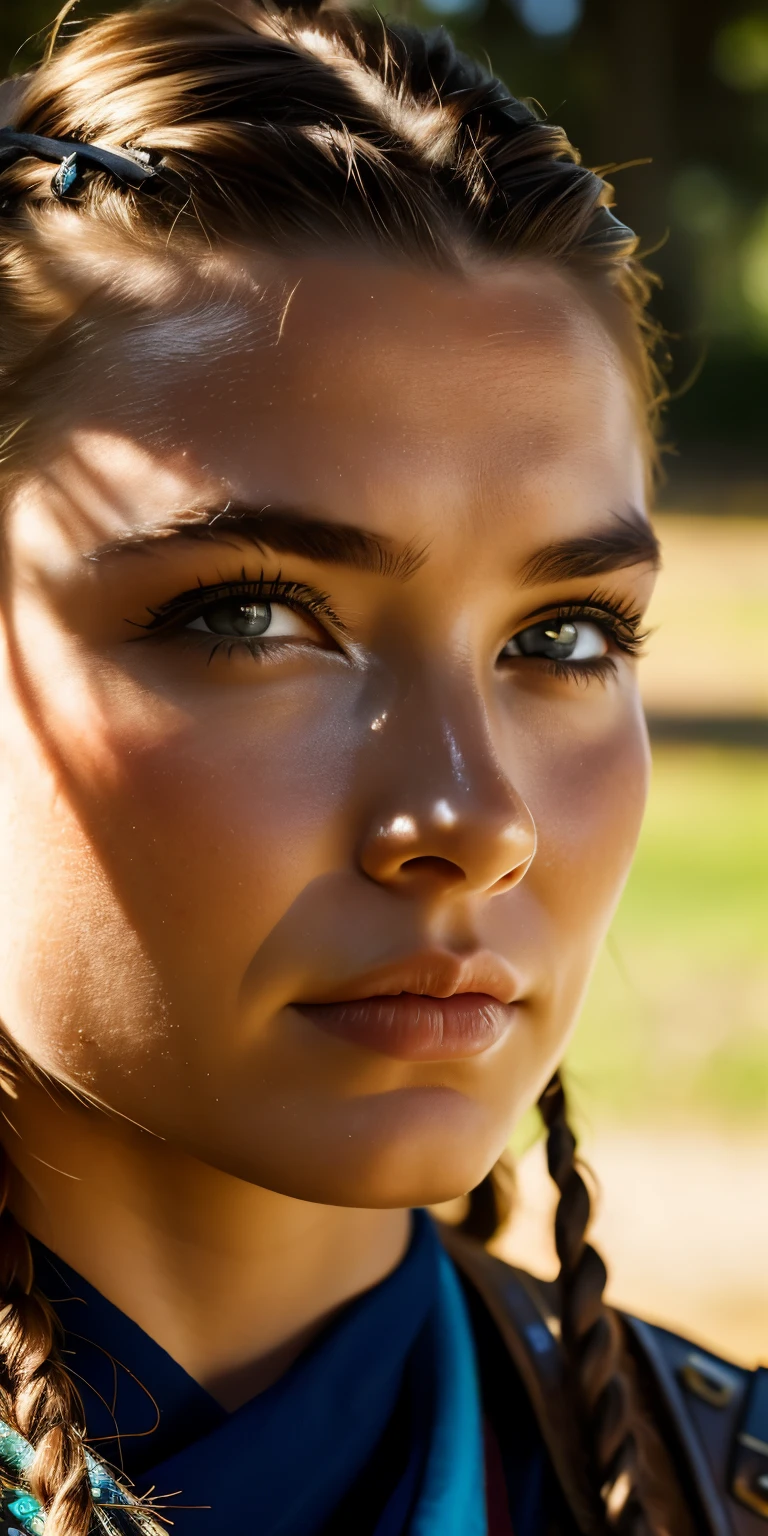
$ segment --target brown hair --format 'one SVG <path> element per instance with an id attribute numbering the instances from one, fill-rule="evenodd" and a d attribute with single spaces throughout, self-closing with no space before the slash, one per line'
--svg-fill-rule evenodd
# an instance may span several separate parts
<path id="1" fill-rule="evenodd" d="M 672 1499 L 666 1466 L 646 1467 L 641 1464 L 654 1456 L 655 1436 L 638 1415 L 633 1399 L 630 1361 L 625 1361 L 616 1315 L 602 1301 L 608 1275 L 603 1260 L 587 1239 L 592 1212 L 589 1190 L 578 1159 L 576 1139 L 568 1121 L 566 1097 L 560 1072 L 555 1073 L 537 1103 L 547 1137 L 546 1153 L 549 1173 L 560 1194 L 555 1215 L 555 1245 L 560 1267 L 557 1281 L 561 1338 L 568 1368 L 569 1388 L 573 1402 L 573 1429 L 604 1505 L 607 1527 L 626 1536 L 669 1536 L 665 1516 Z M 486 1244 L 496 1237 L 512 1215 L 514 1204 L 514 1176 L 504 1158 L 469 1195 L 468 1209 L 459 1226 L 464 1233 Z"/>
<path id="2" fill-rule="evenodd" d="M 217 253 L 246 245 L 279 252 L 357 245 L 436 267 L 460 266 L 476 257 L 543 259 L 571 271 L 610 315 L 629 361 L 651 443 L 662 393 L 654 355 L 656 334 L 645 313 L 650 281 L 636 255 L 636 238 L 610 214 L 611 187 L 583 165 L 561 128 L 541 119 L 496 79 L 457 51 L 447 35 L 305 4 L 282 10 L 270 0 L 172 0 L 140 6 L 88 27 L 39 66 L 15 105 L 15 128 L 32 134 L 144 151 L 173 175 L 154 196 L 130 189 L 102 170 L 90 171 L 70 203 L 58 202 L 51 189 L 52 167 L 32 157 L 21 159 L 0 178 L 0 444 L 17 448 L 52 377 L 76 365 L 95 306 L 111 313 L 158 301 L 142 289 L 142 271 L 173 273 L 163 292 L 181 294 L 207 271 L 215 276 Z M 585 1239 L 590 1201 L 575 1162 L 560 1080 L 555 1077 L 539 1103 L 548 1132 L 549 1168 L 561 1192 L 555 1231 L 561 1267 L 563 1337 L 607 1528 L 635 1535 L 655 1529 L 638 1490 L 630 1402 L 609 1314 L 602 1302 L 605 1268 Z M 2 1200 L 0 1214 L 0 1412 L 37 1447 L 30 1485 L 46 1507 L 48 1536 L 85 1536 L 92 1516 L 80 1404 L 60 1359 L 52 1310 L 34 1288 L 28 1242 Z M 491 1176 L 472 1195 L 466 1228 L 484 1240 L 493 1233 L 500 1211 Z M 125 282 L 126 260 L 88 264 L 89 248 L 136 256 L 137 281 Z"/>

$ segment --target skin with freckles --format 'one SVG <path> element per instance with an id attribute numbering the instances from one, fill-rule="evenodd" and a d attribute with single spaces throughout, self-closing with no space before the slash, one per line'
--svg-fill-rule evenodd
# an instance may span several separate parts
<path id="1" fill-rule="evenodd" d="M 619 346 L 576 283 L 540 263 L 442 276 L 355 258 L 286 262 L 280 277 L 292 299 L 271 339 L 247 304 L 221 349 L 190 334 L 177 356 L 162 347 L 162 323 L 106 336 L 91 391 L 74 397 L 6 510 L 0 677 L 0 933 L 0 1018 L 47 1082 L 23 1081 L 6 1109 L 5 1142 L 19 1174 L 14 1206 L 24 1223 L 134 1317 L 230 1407 L 278 1373 L 324 1315 L 393 1267 L 407 1243 L 407 1209 L 458 1195 L 480 1182 L 559 1061 L 632 857 L 646 792 L 647 748 L 632 651 L 654 579 L 636 402 Z M 415 1006 L 426 1039 L 409 1058 L 371 1043 L 365 1007 L 341 1029 L 332 1005 L 402 993 L 446 998 L 457 991 L 494 1000 L 500 1023 L 491 1041 L 451 1047 L 449 1008 Z M 104 1211 L 124 1242 L 104 1244 Z"/>

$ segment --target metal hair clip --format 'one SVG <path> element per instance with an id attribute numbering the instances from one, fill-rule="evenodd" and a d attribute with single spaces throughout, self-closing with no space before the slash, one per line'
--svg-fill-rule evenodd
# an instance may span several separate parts
<path id="1" fill-rule="evenodd" d="M 634 232 L 615 215 L 610 208 L 604 205 L 599 205 L 594 211 L 590 224 L 590 230 L 587 240 L 591 243 L 617 245 L 621 246 L 635 239 Z"/>
<path id="2" fill-rule="evenodd" d="M 51 181 L 51 189 L 56 199 L 65 200 L 75 195 L 82 184 L 84 173 L 89 170 L 102 170 L 127 187 L 150 191 L 177 179 L 160 164 L 153 164 L 149 151 L 127 150 L 119 153 L 76 141 L 60 141 L 18 131 L 10 127 L 0 128 L 0 174 L 23 157 L 28 156 L 59 165 Z"/>

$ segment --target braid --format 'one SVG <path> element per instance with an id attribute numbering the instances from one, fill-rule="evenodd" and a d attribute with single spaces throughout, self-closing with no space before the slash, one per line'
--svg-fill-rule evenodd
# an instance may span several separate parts
<path id="1" fill-rule="evenodd" d="M 623 1536 L 651 1536 L 654 1530 L 637 1485 L 637 1447 L 632 1420 L 632 1406 L 628 1382 L 620 1367 L 620 1342 L 617 1323 L 602 1299 L 607 1278 L 604 1262 L 586 1237 L 591 1215 L 591 1200 L 576 1157 L 576 1140 L 568 1124 L 566 1100 L 559 1072 L 555 1074 L 542 1095 L 538 1106 L 548 1134 L 547 1157 L 549 1172 L 560 1192 L 555 1221 L 555 1244 L 560 1265 L 559 1282 L 561 1306 L 562 1341 L 570 1368 L 573 1393 L 586 1410 L 587 1435 L 609 1529 Z"/>
<path id="2" fill-rule="evenodd" d="M 35 1457 L 28 1474 L 30 1490 L 46 1510 L 46 1536 L 86 1536 L 91 1524 L 92 1502 L 83 1439 L 83 1411 L 80 1399 L 59 1354 L 60 1325 L 48 1301 L 34 1288 L 32 1256 L 28 1237 L 8 1208 L 10 1166 L 5 1152 L 0 1148 L 0 1410 L 5 1421 L 35 1447 Z"/>

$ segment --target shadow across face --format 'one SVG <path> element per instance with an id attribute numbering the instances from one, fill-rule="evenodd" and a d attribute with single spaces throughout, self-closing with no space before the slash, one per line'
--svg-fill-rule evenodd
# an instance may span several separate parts
<path id="1" fill-rule="evenodd" d="M 304 1200 L 365 1206 L 422 1204 L 456 1195 L 479 1181 L 558 1061 L 631 858 L 644 800 L 648 756 L 633 663 L 656 555 L 643 504 L 643 468 L 632 392 L 619 351 L 579 290 L 556 271 L 532 264 L 453 277 L 330 258 L 288 266 L 279 281 L 291 299 L 276 333 L 264 341 L 263 310 L 243 304 L 220 349 L 190 321 L 183 347 L 163 347 L 163 321 L 105 335 L 87 395 L 67 401 L 46 453 L 17 487 L 7 512 L 3 626 L 0 921 L 8 956 L 0 983 L 0 1012 L 9 1035 L 37 1066 L 87 1099 L 86 1117 L 108 1111 L 212 1167 Z"/>

